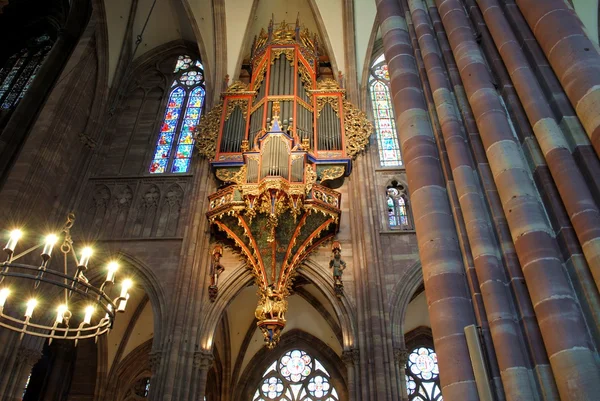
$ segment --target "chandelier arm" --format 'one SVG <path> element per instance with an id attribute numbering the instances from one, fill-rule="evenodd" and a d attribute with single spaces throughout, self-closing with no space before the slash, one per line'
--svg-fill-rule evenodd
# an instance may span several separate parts
<path id="1" fill-rule="evenodd" d="M 7 320 L 24 325 L 24 328 L 16 331 L 26 334 L 32 335 L 38 337 L 69 340 L 77 340 L 93 338 L 103 334 L 110 330 L 110 319 L 102 319 L 100 323 L 94 326 L 85 327 L 80 329 L 64 328 L 55 327 L 54 332 L 64 332 L 65 335 L 50 334 L 42 333 L 38 331 L 33 331 L 26 329 L 29 327 L 37 329 L 41 329 L 50 331 L 53 327 L 30 323 L 28 322 L 25 326 L 25 321 L 13 318 L 4 314 L 0 314 L 0 317 Z M 15 330 L 15 326 L 0 321 L 0 327 L 6 328 L 11 330 Z M 68 332 L 77 333 L 72 335 L 68 335 Z M 82 335 L 83 332 L 87 333 Z"/>
<path id="2" fill-rule="evenodd" d="M 15 261 L 24 256 L 43 246 L 43 244 L 40 244 L 33 246 L 22 252 L 14 256 L 9 256 L 9 261 L 3 263 L 6 264 L 10 264 Z"/>
<path id="3" fill-rule="evenodd" d="M 70 291 L 75 292 L 85 298 L 97 301 L 101 305 L 105 312 L 113 315 L 113 313 L 107 305 L 110 305 L 114 311 L 115 305 L 111 299 L 107 295 L 88 283 L 74 279 L 68 276 L 58 272 L 50 270 L 46 270 L 47 276 L 57 276 L 62 279 L 71 281 L 71 285 L 62 281 L 56 281 L 44 276 L 41 281 L 64 288 Z M 36 276 L 24 273 L 8 272 L 0 272 L 0 276 L 26 279 L 34 281 L 40 279 Z M 20 264 L 10 264 L 9 266 L 37 272 L 38 271 L 37 267 Z M 85 288 L 85 291 L 77 287 L 77 284 Z"/>

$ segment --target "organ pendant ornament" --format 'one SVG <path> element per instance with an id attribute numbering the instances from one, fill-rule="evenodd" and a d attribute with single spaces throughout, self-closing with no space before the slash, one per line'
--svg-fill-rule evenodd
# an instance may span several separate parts
<path id="1" fill-rule="evenodd" d="M 208 218 L 212 228 L 212 234 L 217 241 L 239 252 L 245 259 L 254 276 L 260 300 L 254 312 L 268 348 L 274 348 L 286 323 L 287 301 L 297 269 L 308 255 L 325 241 L 332 238 L 339 229 L 341 194 L 334 190 L 351 171 L 351 160 L 366 147 L 373 128 L 365 114 L 345 100 L 345 92 L 333 79 L 317 80 L 318 62 L 318 42 L 315 36 L 298 25 L 271 22 L 267 32 L 262 32 L 253 43 L 251 57 L 252 74 L 250 84 L 235 83 L 224 92 L 223 101 L 203 118 L 198 129 L 196 143 L 201 155 L 208 158 L 217 178 L 223 184 L 218 191 L 209 196 Z M 211 301 L 217 296 L 216 275 L 211 281 Z"/>

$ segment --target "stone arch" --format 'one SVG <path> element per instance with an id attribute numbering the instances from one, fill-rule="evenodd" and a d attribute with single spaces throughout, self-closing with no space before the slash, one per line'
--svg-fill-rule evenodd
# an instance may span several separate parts
<path id="1" fill-rule="evenodd" d="M 283 353 L 294 348 L 299 348 L 304 350 L 313 355 L 321 361 L 330 374 L 332 383 L 338 392 L 341 400 L 348 400 L 348 383 L 345 366 L 341 358 L 326 344 L 316 337 L 299 329 L 295 329 L 283 334 L 279 343 L 273 350 L 263 348 L 254 355 L 240 376 L 241 378 L 234 390 L 234 399 L 247 400 L 251 400 L 255 389 L 255 385 L 262 377 L 264 372 L 274 360 L 274 354 L 277 358 Z"/>
<path id="2" fill-rule="evenodd" d="M 345 296 L 339 298 L 335 295 L 332 276 L 326 274 L 327 269 L 321 267 L 315 262 L 308 260 L 297 270 L 298 274 L 306 279 L 320 289 L 323 294 L 331 304 L 340 322 L 342 333 L 342 346 L 344 350 L 356 347 L 357 337 L 354 308 Z M 197 343 L 205 350 L 212 350 L 213 339 L 218 324 L 231 301 L 246 287 L 253 284 L 253 277 L 251 272 L 244 264 L 239 266 L 219 284 L 219 293 L 215 301 L 206 312 Z"/>
<path id="3" fill-rule="evenodd" d="M 106 390 L 102 399 L 108 401 L 122 401 L 136 381 L 142 378 L 151 376 L 150 365 L 150 354 L 152 347 L 153 340 L 149 340 L 137 347 L 124 358 L 116 367 L 113 374 L 110 375 L 108 383 L 106 385 Z"/>
<path id="4" fill-rule="evenodd" d="M 100 338 L 97 345 L 97 360 L 95 400 L 111 399 L 109 391 L 116 389 L 114 381 L 118 376 L 121 368 L 132 355 L 138 355 L 142 346 L 145 353 L 143 358 L 150 358 L 150 353 L 161 350 L 167 330 L 167 298 L 159 279 L 150 267 L 136 258 L 124 252 L 118 252 L 114 258 L 127 265 L 134 282 L 144 290 L 147 301 L 151 305 L 154 323 L 153 330 L 153 338 L 137 348 L 126 356 L 118 365 L 109 370 L 107 354 L 107 340 L 106 335 Z M 100 269 L 92 269 L 87 278 L 92 282 L 97 282 L 103 280 L 105 272 Z M 149 362 L 144 366 L 149 366 Z"/>
<path id="5" fill-rule="evenodd" d="M 402 278 L 398 282 L 394 288 L 391 296 L 389 305 L 390 311 L 390 316 L 392 332 L 392 342 L 394 349 L 401 349 L 405 348 L 404 337 L 404 323 L 407 307 L 415 293 L 423 283 L 423 277 L 421 261 L 417 260 L 406 272 Z"/>

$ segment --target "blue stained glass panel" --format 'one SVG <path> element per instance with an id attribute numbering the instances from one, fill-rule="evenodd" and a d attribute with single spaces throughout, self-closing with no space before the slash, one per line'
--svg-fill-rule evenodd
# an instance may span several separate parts
<path id="1" fill-rule="evenodd" d="M 184 173 L 188 170 L 190 162 L 191 159 L 187 158 L 189 159 L 175 159 L 173 165 L 172 172 L 175 173 Z"/>
<path id="2" fill-rule="evenodd" d="M 152 163 L 150 167 L 149 172 L 154 174 L 165 173 L 168 160 L 169 159 L 157 159 L 152 162 Z"/>
<path id="3" fill-rule="evenodd" d="M 161 125 L 160 134 L 158 139 L 153 162 L 152 162 L 148 172 L 155 174 L 164 173 L 166 170 L 170 151 L 181 112 L 181 109 L 185 95 L 185 90 L 180 87 L 176 87 L 171 93 L 165 113 L 165 116 Z"/>
<path id="4" fill-rule="evenodd" d="M 185 158 L 190 158 L 192 155 L 193 145 L 180 145 L 179 147 L 178 145 L 177 153 L 175 157 L 178 159 Z"/>
<path id="5" fill-rule="evenodd" d="M 169 157 L 169 154 L 170 146 L 166 145 L 167 146 L 157 146 L 156 151 L 154 157 L 154 159 L 167 158 Z"/>

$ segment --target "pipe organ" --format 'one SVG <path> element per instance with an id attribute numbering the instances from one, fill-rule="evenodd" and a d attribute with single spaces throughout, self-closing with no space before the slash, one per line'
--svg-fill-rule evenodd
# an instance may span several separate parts
<path id="1" fill-rule="evenodd" d="M 351 160 L 366 147 L 373 128 L 365 114 L 346 100 L 344 90 L 332 79 L 317 80 L 319 40 L 305 29 L 283 22 L 276 25 L 272 20 L 268 28 L 255 38 L 251 51 L 252 74 L 249 86 L 237 81 L 223 93 L 223 102 L 202 118 L 197 134 L 196 145 L 201 155 L 208 158 L 217 177 L 225 186 L 210 196 L 207 216 L 213 228 L 214 239 L 239 251 L 254 274 L 260 297 L 256 316 L 268 347 L 274 347 L 284 326 L 287 301 L 296 269 L 312 250 L 335 235 L 339 226 L 341 195 L 326 185 L 332 182 L 339 184 L 351 171 Z"/>

